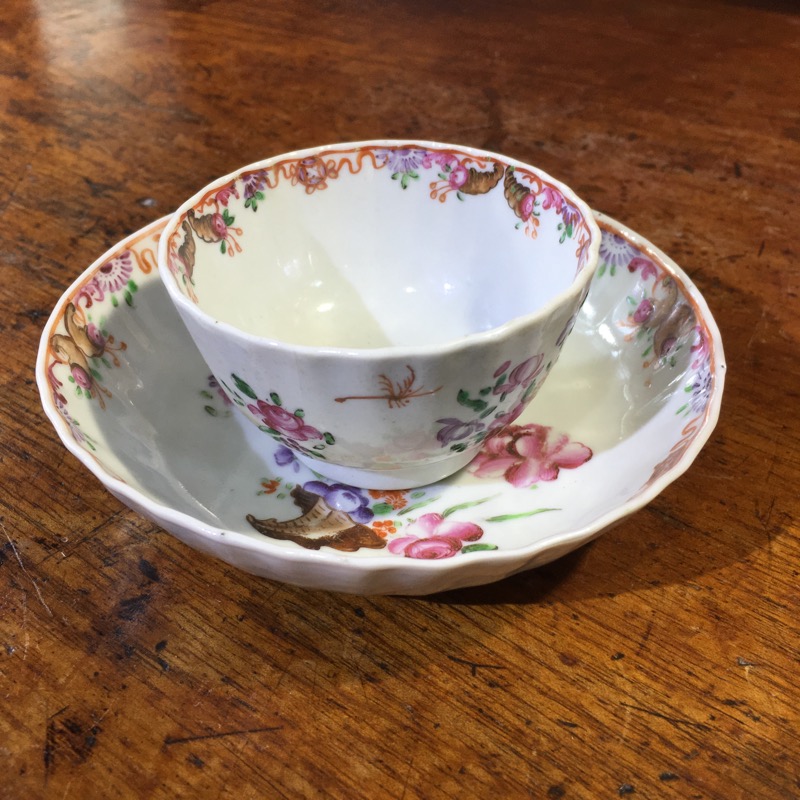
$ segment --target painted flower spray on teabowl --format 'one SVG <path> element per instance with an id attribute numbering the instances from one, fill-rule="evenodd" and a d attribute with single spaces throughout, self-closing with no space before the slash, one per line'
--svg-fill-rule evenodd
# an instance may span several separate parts
<path id="1" fill-rule="evenodd" d="M 533 167 L 493 153 L 435 143 L 378 141 L 316 148 L 265 160 L 212 183 L 182 206 L 170 220 L 158 248 L 161 274 L 170 296 L 220 386 L 243 416 L 321 475 L 340 484 L 381 489 L 404 489 L 437 481 L 468 464 L 491 434 L 515 420 L 545 380 L 570 332 L 596 266 L 601 234 L 588 208 L 567 187 Z"/>

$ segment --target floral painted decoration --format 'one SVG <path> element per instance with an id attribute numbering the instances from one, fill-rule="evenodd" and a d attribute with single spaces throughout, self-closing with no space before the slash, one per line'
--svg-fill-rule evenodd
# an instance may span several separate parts
<path id="1" fill-rule="evenodd" d="M 389 553 L 415 559 L 439 559 L 476 551 L 497 549 L 497 543 L 481 541 L 486 526 L 560 509 L 536 507 L 527 511 L 485 518 L 481 521 L 457 519 L 456 515 L 482 505 L 493 499 L 491 495 L 450 506 L 439 512 L 427 511 L 416 517 L 416 513 L 441 499 L 436 486 L 412 490 L 365 490 L 324 479 L 318 474 L 316 479 L 299 484 L 276 477 L 262 479 L 258 494 L 276 494 L 280 500 L 287 492 L 304 513 L 285 522 L 248 515 L 247 520 L 259 532 L 270 537 L 290 540 L 306 548 L 324 546 L 347 551 L 365 546 L 375 550 L 387 545 Z M 561 469 L 576 469 L 591 458 L 592 450 L 544 426 L 529 424 L 504 428 L 486 439 L 480 453 L 468 469 L 476 478 L 503 479 L 515 489 L 531 489 L 538 481 L 555 482 Z M 291 450 L 282 448 L 275 452 L 275 463 L 282 467 L 299 465 Z M 327 533 L 320 539 L 321 529 Z"/>
<path id="2" fill-rule="evenodd" d="M 522 413 L 538 386 L 549 371 L 553 364 L 544 365 L 544 354 L 536 354 L 513 366 L 510 361 L 503 362 L 493 373 L 492 381 L 473 393 L 462 388 L 458 393 L 456 402 L 473 412 L 474 416 L 468 419 L 446 418 L 436 420 L 442 426 L 436 434 L 441 446 L 460 453 L 469 447 L 482 441 L 495 430 L 511 423 Z"/>
<path id="3" fill-rule="evenodd" d="M 443 203 L 453 194 L 460 202 L 469 197 L 502 190 L 510 210 L 509 221 L 531 238 L 537 238 L 542 211 L 553 210 L 560 219 L 558 226 L 560 244 L 570 240 L 575 242 L 579 273 L 585 264 L 591 236 L 587 223 L 575 205 L 568 201 L 559 188 L 541 178 L 531 170 L 504 164 L 490 157 L 456 150 L 431 150 L 417 146 L 388 146 L 368 145 L 355 150 L 331 150 L 308 156 L 277 161 L 268 167 L 242 173 L 222 188 L 210 190 L 186 215 L 179 229 L 171 235 L 168 251 L 169 268 L 181 288 L 193 302 L 197 302 L 193 277 L 198 246 L 212 245 L 231 257 L 242 251 L 244 228 L 236 224 L 236 215 L 231 210 L 231 201 L 244 199 L 244 208 L 256 212 L 268 193 L 283 182 L 302 188 L 306 194 L 327 190 L 331 183 L 346 175 L 356 175 L 366 168 L 386 172 L 404 191 L 427 176 L 429 198 Z"/>
<path id="4" fill-rule="evenodd" d="M 287 449 L 294 450 L 315 458 L 325 458 L 321 451 L 328 446 L 335 444 L 335 437 L 329 432 L 323 432 L 306 422 L 304 411 L 300 407 L 292 411 L 287 410 L 277 392 L 270 392 L 268 400 L 259 398 L 248 382 L 236 374 L 231 374 L 230 378 L 233 386 L 224 381 L 219 381 L 231 402 L 246 408 L 258 422 L 259 429 L 270 435 Z"/>

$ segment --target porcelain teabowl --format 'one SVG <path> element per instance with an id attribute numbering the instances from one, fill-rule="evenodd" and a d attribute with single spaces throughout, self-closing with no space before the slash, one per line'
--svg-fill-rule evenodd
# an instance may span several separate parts
<path id="1" fill-rule="evenodd" d="M 684 272 L 659 249 L 621 224 L 600 216 L 602 239 L 599 264 L 587 298 L 556 367 L 539 394 L 512 425 L 488 435 L 471 464 L 445 480 L 410 490 L 376 490 L 339 484 L 301 464 L 294 452 L 234 413 L 189 336 L 159 279 L 155 251 L 166 220 L 159 221 L 123 240 L 93 263 L 60 298 L 42 333 L 36 372 L 44 410 L 67 448 L 118 498 L 194 548 L 255 574 L 308 587 L 365 594 L 421 594 L 489 582 L 545 563 L 578 547 L 647 503 L 688 469 L 709 438 L 719 415 L 727 369 L 718 328 L 701 294 Z"/>
<path id="2" fill-rule="evenodd" d="M 378 141 L 320 147 L 270 158 L 215 181 L 180 207 L 168 223 L 159 246 L 160 273 L 185 325 L 229 400 L 255 425 L 321 474 L 345 483 L 379 489 L 403 489 L 436 481 L 460 469 L 476 455 L 486 437 L 516 419 L 535 395 L 555 363 L 584 300 L 597 263 L 601 233 L 590 211 L 567 187 L 537 169 L 501 155 L 439 143 Z"/>

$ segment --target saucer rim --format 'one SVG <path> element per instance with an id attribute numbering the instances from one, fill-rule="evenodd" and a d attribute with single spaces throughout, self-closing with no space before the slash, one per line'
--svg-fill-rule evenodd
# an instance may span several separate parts
<path id="1" fill-rule="evenodd" d="M 175 528 L 208 540 L 210 548 L 222 546 L 295 565 L 330 565 L 332 569 L 386 576 L 390 573 L 437 573 L 448 586 L 405 593 L 412 594 L 430 593 L 464 585 L 492 582 L 528 569 L 536 562 L 547 563 L 540 558 L 552 549 L 563 550 L 555 559 L 596 538 L 606 530 L 647 505 L 688 470 L 713 433 L 719 419 L 727 367 L 719 329 L 705 299 L 689 276 L 673 259 L 642 236 L 608 215 L 593 211 L 598 225 L 624 238 L 636 248 L 657 260 L 660 266 L 679 282 L 686 298 L 694 304 L 709 333 L 714 385 L 696 435 L 674 464 L 634 497 L 580 528 L 567 533 L 555 533 L 519 548 L 476 552 L 468 559 L 423 560 L 384 555 L 353 558 L 344 553 L 296 549 L 278 545 L 267 538 L 261 540 L 246 532 L 222 529 L 153 499 L 109 472 L 96 457 L 75 440 L 65 420 L 55 405 L 46 372 L 50 331 L 63 314 L 63 309 L 77 291 L 101 265 L 127 246 L 163 230 L 172 214 L 157 219 L 114 244 L 79 275 L 59 297 L 42 331 L 36 360 L 36 379 L 44 411 L 65 447 L 121 502 L 183 540 Z M 483 567 L 493 574 L 511 563 L 512 571 L 473 580 L 476 570 Z M 462 572 L 469 582 L 460 583 L 452 578 Z M 320 586 L 325 582 L 318 579 L 306 585 Z M 366 587 L 355 587 L 345 591 L 359 592 Z M 218 552 L 208 549 L 209 553 L 221 558 Z M 342 582 L 338 574 L 332 582 Z M 247 572 L 248 566 L 237 565 Z"/>

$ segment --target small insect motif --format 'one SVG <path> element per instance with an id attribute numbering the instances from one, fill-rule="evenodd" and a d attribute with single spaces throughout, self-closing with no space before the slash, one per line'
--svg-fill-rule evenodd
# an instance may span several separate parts
<path id="1" fill-rule="evenodd" d="M 337 403 L 342 403 L 352 400 L 383 400 L 387 402 L 389 408 L 398 408 L 407 406 L 412 399 L 435 394 L 442 388 L 441 386 L 431 390 L 425 390 L 423 386 L 415 387 L 416 375 L 414 370 L 410 365 L 406 365 L 407 375 L 402 381 L 393 381 L 385 374 L 378 375 L 378 382 L 384 391 L 380 394 L 370 395 L 354 395 L 334 398 Z"/>

